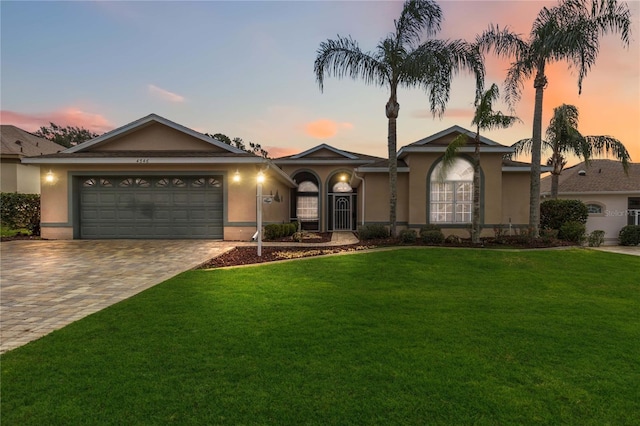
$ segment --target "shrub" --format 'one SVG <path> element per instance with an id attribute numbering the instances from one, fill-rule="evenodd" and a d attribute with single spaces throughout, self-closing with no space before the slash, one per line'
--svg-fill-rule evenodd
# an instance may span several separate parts
<path id="1" fill-rule="evenodd" d="M 459 244 L 462 242 L 461 238 L 454 234 L 450 234 L 445 238 L 444 242 L 448 244 Z"/>
<path id="2" fill-rule="evenodd" d="M 543 228 L 545 229 L 540 230 L 540 236 L 542 240 L 545 244 L 549 244 L 553 242 L 557 239 L 558 239 L 559 234 L 559 230 L 555 229 Z"/>
<path id="3" fill-rule="evenodd" d="M 379 224 L 368 224 L 364 225 L 361 225 L 358 229 L 359 240 L 367 240 L 374 239 L 389 238 L 389 231 L 385 225 Z"/>
<path id="4" fill-rule="evenodd" d="M 434 230 L 422 231 L 421 229 L 420 235 L 422 239 L 425 244 L 439 244 L 443 243 L 445 239 L 444 235 L 441 230 Z"/>
<path id="5" fill-rule="evenodd" d="M 588 217 L 588 210 L 585 204 L 578 200 L 565 200 L 557 199 L 555 200 L 548 200 L 541 203 L 540 208 L 540 228 L 559 229 L 567 222 L 577 222 L 585 225 Z"/>
<path id="6" fill-rule="evenodd" d="M 417 240 L 417 232 L 414 230 L 410 229 L 406 229 L 406 230 L 401 231 L 399 236 L 402 243 L 408 244 L 412 244 L 416 242 Z"/>
<path id="7" fill-rule="evenodd" d="M 628 225 L 621 229 L 619 236 L 619 240 L 621 245 L 630 246 L 635 246 L 640 244 L 640 225 Z"/>
<path id="8" fill-rule="evenodd" d="M 269 224 L 264 227 L 264 239 L 271 240 L 289 236 L 294 234 L 297 229 L 297 225 L 293 223 L 289 223 L 285 224 Z"/>
<path id="9" fill-rule="evenodd" d="M 584 224 L 576 221 L 571 221 L 564 223 L 561 227 L 558 235 L 560 239 L 576 243 L 581 243 L 583 240 L 586 232 L 586 228 Z"/>
<path id="10" fill-rule="evenodd" d="M 32 232 L 33 235 L 40 235 L 40 195 L 34 194 L 2 193 L 0 197 L 0 220 L 4 226 L 14 229 L 21 228 L 25 228 Z"/>
<path id="11" fill-rule="evenodd" d="M 589 234 L 588 239 L 588 243 L 589 247 L 598 247 L 600 246 L 604 243 L 604 239 L 605 231 L 601 230 L 595 230 Z"/>

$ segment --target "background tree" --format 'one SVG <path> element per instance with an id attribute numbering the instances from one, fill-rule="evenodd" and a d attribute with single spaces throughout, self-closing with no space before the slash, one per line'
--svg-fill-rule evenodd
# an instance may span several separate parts
<path id="1" fill-rule="evenodd" d="M 68 148 L 97 137 L 101 135 L 84 128 L 75 126 L 69 126 L 63 127 L 51 122 L 48 127 L 42 126 L 39 130 L 34 133 L 35 135 L 49 140 Z"/>
<path id="2" fill-rule="evenodd" d="M 264 158 L 269 158 L 269 154 L 267 150 L 263 149 L 260 144 L 249 142 L 249 147 L 246 146 L 242 138 L 236 137 L 232 139 L 227 136 L 227 135 L 219 133 L 213 134 L 205 133 L 205 135 L 213 138 L 225 143 L 229 145 L 237 148 L 260 156 Z"/>
<path id="3" fill-rule="evenodd" d="M 424 34 L 429 37 L 435 36 L 440 29 L 442 14 L 440 7 L 433 0 L 410 0 L 405 2 L 399 19 L 394 21 L 395 31 L 379 42 L 375 52 L 363 52 L 351 37 L 340 37 L 322 42 L 318 49 L 314 67 L 315 75 L 321 91 L 323 90 L 325 76 L 360 78 L 367 84 L 389 87 L 389 99 L 384 108 L 388 122 L 388 143 L 390 206 L 390 230 L 392 235 L 396 235 L 397 177 L 397 119 L 400 107 L 397 97 L 398 87 L 411 88 L 420 87 L 428 93 L 430 110 L 434 116 L 440 116 L 444 113 L 449 97 L 452 76 L 460 70 L 465 69 L 475 73 L 478 90 L 481 90 L 484 77 L 484 66 L 479 52 L 470 44 L 462 40 L 441 40 L 429 39 L 421 44 L 421 36 Z"/>
<path id="4" fill-rule="evenodd" d="M 627 173 L 631 157 L 622 142 L 610 136 L 583 136 L 578 130 L 579 113 L 576 106 L 564 104 L 554 109 L 554 113 L 546 132 L 547 139 L 542 141 L 541 152 L 551 150 L 551 155 L 546 164 L 552 167 L 551 173 L 552 177 L 551 196 L 556 200 L 558 193 L 559 177 L 567 163 L 566 155 L 574 155 L 582 159 L 588 164 L 591 158 L 597 156 L 611 156 L 620 161 L 624 169 Z M 523 139 L 512 145 L 515 149 L 514 155 L 531 152 L 532 146 L 532 139 Z"/>
<path id="5" fill-rule="evenodd" d="M 535 99 L 531 148 L 532 159 L 530 195 L 530 225 L 534 231 L 534 236 L 539 236 L 540 200 L 540 177 L 543 95 L 548 83 L 545 71 L 546 65 L 555 62 L 566 61 L 578 71 L 578 90 L 580 95 L 582 88 L 582 82 L 588 71 L 595 63 L 599 50 L 599 36 L 608 33 L 619 33 L 624 45 L 628 47 L 630 30 L 630 12 L 627 5 L 616 0 L 561 0 L 557 6 L 541 10 L 534 21 L 528 39 L 524 40 L 507 28 L 501 29 L 497 26 L 492 26 L 476 39 L 484 52 L 492 50 L 500 57 L 515 57 L 508 71 L 506 82 L 506 99 L 511 105 L 520 98 L 524 81 L 534 76 Z"/>
<path id="6" fill-rule="evenodd" d="M 499 100 L 499 87 L 494 83 L 490 88 L 479 96 L 474 103 L 475 109 L 474 117 L 471 124 L 476 126 L 476 133 L 473 141 L 474 145 L 473 168 L 474 172 L 473 177 L 473 200 L 472 223 L 472 242 L 476 244 L 480 242 L 481 225 L 480 220 L 480 188 L 481 184 L 480 173 L 480 133 L 487 130 L 508 128 L 520 119 L 514 116 L 504 115 L 501 111 L 493 112 L 493 102 Z M 443 157 L 441 172 L 444 177 L 447 170 L 452 166 L 461 148 L 469 143 L 469 137 L 465 134 L 459 134 L 448 146 Z"/>

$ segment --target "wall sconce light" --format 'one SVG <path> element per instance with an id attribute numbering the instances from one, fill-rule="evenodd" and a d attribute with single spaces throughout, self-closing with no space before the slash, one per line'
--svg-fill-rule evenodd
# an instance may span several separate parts
<path id="1" fill-rule="evenodd" d="M 50 170 L 46 173 L 45 178 L 45 182 L 49 183 L 53 183 L 55 178 L 55 177 L 51 170 Z"/>
<path id="2" fill-rule="evenodd" d="M 344 174 L 343 173 L 340 177 L 340 181 L 342 182 L 346 182 L 347 178 L 348 177 Z"/>
<path id="3" fill-rule="evenodd" d="M 233 175 L 233 182 L 238 183 L 240 182 L 241 178 L 241 176 L 238 169 L 237 169 Z"/>

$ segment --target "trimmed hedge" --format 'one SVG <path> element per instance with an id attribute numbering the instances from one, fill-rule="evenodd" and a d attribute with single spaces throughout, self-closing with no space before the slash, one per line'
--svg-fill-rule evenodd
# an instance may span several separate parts
<path id="1" fill-rule="evenodd" d="M 584 225 L 587 221 L 588 217 L 588 210 L 585 204 L 579 200 L 567 200 L 558 199 L 554 200 L 548 200 L 541 203 L 540 208 L 540 229 L 546 228 L 560 230 L 563 224 L 570 222 L 578 222 Z"/>
<path id="2" fill-rule="evenodd" d="M 622 228 L 619 234 L 619 240 L 621 245 L 630 246 L 636 246 L 640 244 L 640 225 L 629 225 Z"/>
<path id="3" fill-rule="evenodd" d="M 445 241 L 445 237 L 440 228 L 436 225 L 425 225 L 420 230 L 420 236 L 422 240 L 425 244 L 441 244 Z"/>
<path id="4" fill-rule="evenodd" d="M 366 224 L 358 227 L 358 235 L 360 240 L 380 239 L 387 238 L 390 236 L 388 228 L 384 225 L 380 224 Z"/>
<path id="5" fill-rule="evenodd" d="M 588 236 L 588 243 L 589 247 L 600 247 L 604 242 L 605 231 L 603 230 L 593 230 Z"/>
<path id="6" fill-rule="evenodd" d="M 285 224 L 269 224 L 264 227 L 264 239 L 271 240 L 290 236 L 294 234 L 297 230 L 297 223 L 287 223 Z"/>
<path id="7" fill-rule="evenodd" d="M 400 232 L 399 237 L 401 242 L 407 244 L 411 244 L 416 242 L 417 240 L 417 233 L 415 230 L 411 229 L 405 229 Z"/>
<path id="8" fill-rule="evenodd" d="M 13 229 L 27 228 L 34 235 L 40 235 L 40 194 L 0 193 L 0 220 L 3 226 Z"/>

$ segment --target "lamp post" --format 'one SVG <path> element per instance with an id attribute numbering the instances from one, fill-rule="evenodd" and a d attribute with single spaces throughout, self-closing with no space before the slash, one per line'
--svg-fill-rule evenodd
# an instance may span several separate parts
<path id="1" fill-rule="evenodd" d="M 257 255 L 261 258 L 262 250 L 262 206 L 263 202 L 262 195 L 262 186 L 265 180 L 264 172 L 260 171 L 257 176 L 257 243 L 258 241 L 257 250 Z"/>

